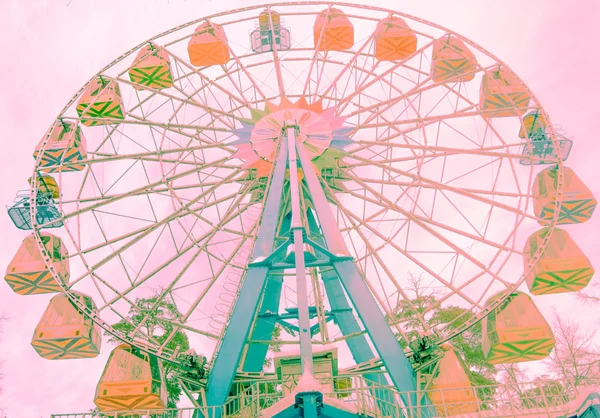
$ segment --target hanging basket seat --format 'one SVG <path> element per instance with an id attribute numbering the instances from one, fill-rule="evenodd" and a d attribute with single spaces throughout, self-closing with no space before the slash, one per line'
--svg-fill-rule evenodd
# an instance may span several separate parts
<path id="1" fill-rule="evenodd" d="M 35 228 L 42 229 L 58 228 L 64 226 L 62 215 L 59 210 L 55 205 L 54 201 L 49 193 L 37 193 L 35 208 Z M 7 206 L 7 212 L 14 225 L 19 229 L 24 230 L 33 230 L 33 225 L 31 211 L 31 200 L 28 190 L 23 190 L 18 192 L 15 199 L 15 203 L 11 206 Z"/>

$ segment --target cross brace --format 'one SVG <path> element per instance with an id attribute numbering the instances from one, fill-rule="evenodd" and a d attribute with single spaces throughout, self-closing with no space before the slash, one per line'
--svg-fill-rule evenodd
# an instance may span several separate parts
<path id="1" fill-rule="evenodd" d="M 286 243 L 274 248 L 276 233 L 281 207 L 286 166 L 291 162 L 295 172 L 296 154 L 290 147 L 295 147 L 314 208 L 315 214 L 307 210 L 307 223 L 312 233 L 320 229 L 322 233 L 321 243 L 308 240 L 316 252 L 325 253 L 326 264 L 334 269 L 321 270 L 321 275 L 337 324 L 345 336 L 362 330 L 352 315 L 346 294 L 356 310 L 392 382 L 401 395 L 404 405 L 410 409 L 420 406 L 420 416 L 424 418 L 435 416 L 435 410 L 424 396 L 422 400 L 423 405 L 417 405 L 415 374 L 401 347 L 380 310 L 365 280 L 352 259 L 326 199 L 323 189 L 302 144 L 289 140 L 282 140 L 275 165 L 251 262 L 242 285 L 207 382 L 207 406 L 219 406 L 225 403 L 232 383 L 241 360 L 255 317 L 256 321 L 251 339 L 262 340 L 265 336 L 270 339 L 278 316 L 269 313 L 278 313 L 282 282 L 282 277 L 269 274 L 278 268 L 292 268 L 298 266 L 305 272 L 303 245 L 296 245 L 296 265 L 289 266 L 273 263 L 285 253 Z M 250 344 L 244 360 L 243 372 L 260 372 L 268 349 L 267 344 Z M 359 335 L 346 340 L 356 362 L 361 363 L 372 359 L 374 355 L 364 335 Z M 303 242 L 303 226 L 294 218 L 290 230 L 296 243 Z M 364 376 L 370 381 L 385 385 L 387 379 L 380 373 L 371 373 Z M 310 347 L 310 328 L 303 324 L 306 331 L 304 348 Z M 308 320 L 308 305 L 301 307 L 299 298 L 299 308 Z"/>

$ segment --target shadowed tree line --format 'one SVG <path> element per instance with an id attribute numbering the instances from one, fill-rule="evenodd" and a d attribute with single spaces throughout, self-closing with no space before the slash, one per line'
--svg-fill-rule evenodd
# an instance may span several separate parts
<path id="1" fill-rule="evenodd" d="M 455 306 L 446 306 L 442 307 L 436 291 L 427 286 L 423 276 L 416 276 L 409 273 L 408 286 L 405 290 L 411 299 L 399 301 L 394 312 L 395 321 L 400 322 L 409 341 L 424 334 L 428 328 L 439 327 L 445 327 L 450 332 L 459 328 L 473 318 L 473 313 L 461 307 Z M 492 386 L 497 384 L 496 376 L 499 371 L 495 366 L 486 361 L 482 348 L 482 326 L 480 321 L 466 331 L 460 334 L 451 341 L 452 345 L 461 356 L 465 364 L 467 374 L 473 386 Z M 477 389 L 477 395 L 483 406 L 487 405 L 487 401 L 494 397 L 495 391 L 493 387 Z M 401 344 L 404 348 L 408 345 L 405 340 L 398 335 Z"/>
<path id="2" fill-rule="evenodd" d="M 464 361 L 471 384 L 477 386 L 506 384 L 511 394 L 497 393 L 494 388 L 479 388 L 477 394 L 484 409 L 494 406 L 501 397 L 509 396 L 518 401 L 526 408 L 532 408 L 563 404 L 569 400 L 565 394 L 578 388 L 600 380 L 600 349 L 595 342 L 597 331 L 585 329 L 576 321 L 563 317 L 555 309 L 550 320 L 556 342 L 554 350 L 543 362 L 548 373 L 531 379 L 526 372 L 527 363 L 519 363 L 503 365 L 492 365 L 486 361 L 482 348 L 482 326 L 481 321 L 450 341 Z M 441 306 L 436 292 L 427 285 L 423 277 L 409 274 L 407 293 L 411 299 L 399 301 L 394 312 L 395 320 L 401 323 L 409 341 L 423 334 L 426 328 L 443 326 L 449 331 L 460 328 L 463 324 L 473 318 L 473 314 L 465 308 L 454 306 Z M 600 305 L 600 295 L 591 291 L 577 295 L 579 299 L 591 305 Z M 406 347 L 406 340 L 397 335 L 401 344 Z M 523 382 L 533 382 L 533 385 L 523 386 Z"/>

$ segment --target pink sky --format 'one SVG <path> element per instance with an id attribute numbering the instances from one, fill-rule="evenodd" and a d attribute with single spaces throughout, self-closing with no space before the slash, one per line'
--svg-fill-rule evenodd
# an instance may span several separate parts
<path id="1" fill-rule="evenodd" d="M 123 52 L 153 35 L 190 20 L 216 12 L 262 2 L 253 1 L 111 0 L 75 0 L 67 7 L 68 0 L 1 0 L 0 15 L 4 17 L 0 35 L 4 59 L 1 67 L 3 86 L 0 102 L 0 117 L 6 153 L 0 154 L 3 183 L 0 190 L 3 201 L 9 205 L 17 190 L 26 188 L 33 165 L 31 154 L 36 144 L 67 101 L 97 71 Z M 597 166 L 600 156 L 596 123 L 600 118 L 597 97 L 600 92 L 597 70 L 600 59 L 596 44 L 600 34 L 597 18 L 600 14 L 600 3 L 595 0 L 580 0 L 575 8 L 569 0 L 506 0 L 501 3 L 476 0 L 431 0 L 404 2 L 378 0 L 377 5 L 390 8 L 402 7 L 401 11 L 439 24 L 456 31 L 478 43 L 508 64 L 533 90 L 554 122 L 562 125 L 569 136 L 575 136 L 575 145 L 568 163 L 595 194 L 600 198 L 600 176 Z M 107 343 L 100 356 L 93 360 L 49 361 L 40 358 L 30 346 L 31 335 L 47 303 L 47 297 L 25 297 L 14 294 L 3 281 L 0 285 L 0 311 L 6 312 L 11 318 L 4 326 L 4 337 L 0 347 L 0 359 L 4 360 L 4 393 L 0 400 L 10 418 L 48 416 L 52 413 L 83 412 L 93 407 L 93 391 L 110 350 Z M 592 307 L 580 306 L 573 297 L 563 295 L 535 300 L 548 318 L 553 304 L 563 313 L 594 329 L 599 318 Z M 596 231 L 600 231 L 600 214 L 586 224 L 569 226 L 568 231 L 596 267 L 600 269 L 600 254 Z M 26 233 L 14 228 L 7 215 L 0 217 L 0 229 L 4 238 L 0 246 L 0 269 L 6 267 Z"/>

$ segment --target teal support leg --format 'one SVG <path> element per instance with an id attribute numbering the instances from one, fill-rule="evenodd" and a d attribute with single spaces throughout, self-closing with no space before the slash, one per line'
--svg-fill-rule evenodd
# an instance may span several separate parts
<path id="1" fill-rule="evenodd" d="M 251 334 L 251 340 L 259 341 L 271 340 L 276 325 L 277 315 L 267 315 L 270 313 L 277 314 L 279 311 L 283 278 L 280 276 L 276 276 L 271 273 L 268 277 L 264 295 L 260 304 L 260 310 Z M 269 349 L 269 345 L 265 344 L 250 343 L 248 346 L 242 370 L 245 372 L 261 372 Z M 280 235 L 289 231 L 291 220 L 291 216 L 283 218 Z"/>
<path id="2" fill-rule="evenodd" d="M 281 276 L 275 276 L 271 274 L 268 277 L 266 286 L 259 313 L 252 331 L 250 340 L 261 341 L 271 340 L 276 325 L 277 315 L 268 315 L 268 313 L 278 314 L 279 309 L 283 279 Z M 250 343 L 248 346 L 242 370 L 245 372 L 261 372 L 268 352 L 269 344 Z"/>
<path id="3" fill-rule="evenodd" d="M 303 403 L 304 415 L 303 413 L 304 418 L 318 418 L 320 414 L 320 410 L 322 409 L 322 405 L 318 405 L 317 402 L 319 401 L 316 394 L 306 394 L 303 398 Z M 322 397 L 321 402 L 322 404 Z"/>
<path id="4" fill-rule="evenodd" d="M 403 392 L 402 398 L 404 403 L 412 408 L 417 407 L 416 386 L 416 378 L 413 370 L 401 347 L 380 310 L 364 279 L 353 261 L 335 261 L 333 266 L 343 286 L 366 329 L 394 385 L 399 392 Z M 328 248 L 333 254 L 347 256 L 349 252 L 328 203 L 318 178 L 302 145 L 297 146 L 298 154 L 319 222 L 321 226 L 324 240 Z M 435 409 L 431 406 L 427 397 L 423 397 L 426 407 L 420 411 L 422 418 L 435 417 Z"/>
<path id="5" fill-rule="evenodd" d="M 298 317 L 299 334 L 301 358 L 302 376 L 314 375 L 310 319 L 309 308 L 308 304 L 309 296 L 307 287 L 308 283 L 306 275 L 304 247 L 303 240 L 303 236 L 305 232 L 302 220 L 302 213 L 300 203 L 300 194 L 297 162 L 296 137 L 296 127 L 291 127 L 287 129 L 287 136 L 289 157 L 288 157 L 290 177 L 290 193 L 292 208 L 292 233 L 294 252 Z"/>
<path id="6" fill-rule="evenodd" d="M 355 318 L 338 277 L 333 269 L 321 271 L 321 278 L 324 284 L 326 294 L 332 310 L 335 316 L 335 321 L 344 336 L 360 332 L 361 328 Z M 369 361 L 375 357 L 364 335 L 357 335 L 346 340 L 349 349 L 356 363 L 361 363 Z M 385 416 L 396 418 L 400 416 L 398 407 L 394 407 L 395 399 L 384 389 L 375 389 L 375 394 L 380 411 Z M 311 234 L 315 241 L 321 245 L 325 245 L 321 232 L 313 213 L 309 210 L 307 214 L 308 221 Z M 380 373 L 368 373 L 363 376 L 366 380 L 382 386 L 389 384 L 384 375 Z"/>
<path id="7" fill-rule="evenodd" d="M 259 302 L 265 288 L 269 268 L 264 266 L 250 266 L 244 279 L 223 338 L 207 381 L 207 406 L 220 406 L 226 401 L 244 349 L 250 333 L 250 329 L 258 309 Z M 287 163 L 287 142 L 282 141 L 275 166 L 262 217 L 253 251 L 252 257 L 253 261 L 258 257 L 264 258 L 270 255 L 273 249 L 281 204 L 285 171 Z M 216 418 L 221 414 L 215 414 Z"/>

